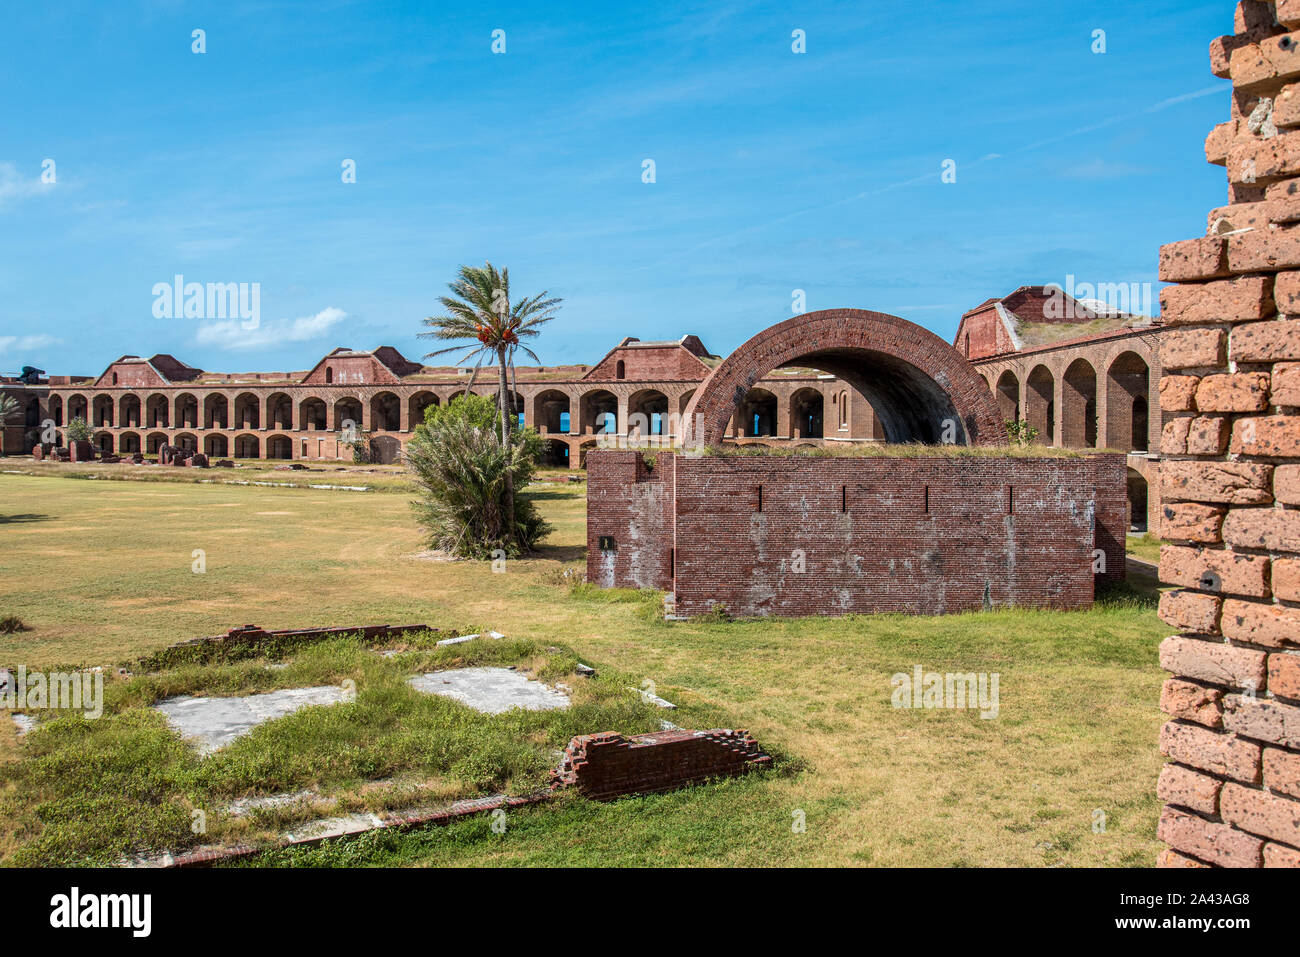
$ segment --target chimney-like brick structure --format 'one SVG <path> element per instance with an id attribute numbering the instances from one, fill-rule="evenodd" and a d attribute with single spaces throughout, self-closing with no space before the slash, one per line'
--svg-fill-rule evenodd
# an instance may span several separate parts
<path id="1" fill-rule="evenodd" d="M 1162 438 L 1162 581 L 1177 588 L 1161 597 L 1160 617 L 1180 632 L 1160 645 L 1160 665 L 1174 676 L 1165 681 L 1160 706 L 1171 719 L 1161 730 L 1160 749 L 1169 759 L 1156 785 L 1164 806 L 1159 825 L 1161 866 L 1300 867 L 1300 496 L 1300 0 L 1248 1 L 1237 5 L 1235 35 L 1214 40 L 1210 52 L 1214 75 L 1232 79 L 1232 118 L 1212 131 L 1205 145 L 1208 161 L 1228 168 L 1229 204 L 1211 212 L 1206 236 L 1164 246 L 1160 255 L 1160 279 L 1179 284 L 1162 290 L 1163 321 L 1172 328 L 1163 342 L 1160 399 L 1166 422 Z"/>

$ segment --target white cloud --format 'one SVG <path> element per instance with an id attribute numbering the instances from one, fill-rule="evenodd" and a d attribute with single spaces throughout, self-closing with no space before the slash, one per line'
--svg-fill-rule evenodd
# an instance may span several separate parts
<path id="1" fill-rule="evenodd" d="M 328 307 L 313 315 L 290 320 L 284 319 L 261 323 L 257 328 L 246 329 L 240 319 L 207 322 L 200 326 L 195 335 L 196 344 L 230 350 L 245 350 L 262 349 L 282 343 L 314 341 L 328 336 L 335 327 L 347 317 L 347 313 L 337 307 Z"/>
<path id="2" fill-rule="evenodd" d="M 8 202 L 44 193 L 53 188 L 53 184 L 42 182 L 39 173 L 29 178 L 24 178 L 12 163 L 0 163 L 0 208 L 4 207 Z"/>
<path id="3" fill-rule="evenodd" d="M 27 351 L 45 348 L 59 342 L 55 337 L 43 334 L 21 336 L 0 336 L 0 355 L 6 355 L 13 351 Z"/>

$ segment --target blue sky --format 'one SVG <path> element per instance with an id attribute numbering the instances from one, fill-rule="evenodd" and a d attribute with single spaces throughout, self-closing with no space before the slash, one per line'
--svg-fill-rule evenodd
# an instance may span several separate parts
<path id="1" fill-rule="evenodd" d="M 0 372 L 31 363 L 52 373 L 94 374 L 119 355 L 170 352 L 200 368 L 224 371 L 306 369 L 330 347 L 393 345 L 415 359 L 429 348 L 414 336 L 461 262 L 508 265 L 515 295 L 547 289 L 566 303 L 536 345 L 544 363 L 596 361 L 624 334 L 653 340 L 697 333 L 718 354 L 791 314 L 792 290 L 805 290 L 808 310 L 850 305 L 899 314 L 951 339 L 962 311 L 1031 282 L 1155 282 L 1158 246 L 1203 233 L 1208 210 L 1227 201 L 1223 170 L 1203 163 L 1204 136 L 1229 115 L 1229 84 L 1208 73 L 1208 41 L 1233 29 L 1230 0 L 781 3 L 225 3 L 148 2 L 8 4 L 0 37 Z M 260 328 L 209 319 L 155 318 L 153 286 L 181 274 L 190 282 L 259 283 Z M 205 30 L 206 53 L 192 53 L 192 30 Z M 807 53 L 791 52 L 793 30 L 805 31 Z M 341 163 L 356 161 L 356 183 L 342 183 Z M 494 29 L 505 30 L 506 53 L 491 52 Z M 1106 53 L 1092 53 L 1094 30 L 1105 30 Z M 44 160 L 54 160 L 55 183 L 40 182 Z M 643 160 L 654 160 L 656 182 L 642 182 Z M 956 161 L 956 183 L 940 181 L 947 160 Z"/>

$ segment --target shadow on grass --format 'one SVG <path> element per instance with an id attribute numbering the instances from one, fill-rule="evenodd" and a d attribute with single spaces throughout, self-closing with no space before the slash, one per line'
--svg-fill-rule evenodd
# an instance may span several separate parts
<path id="1" fill-rule="evenodd" d="M 24 514 L 4 515 L 0 513 L 0 524 L 9 524 L 28 523 L 51 520 L 52 516 L 42 514 L 26 513 Z"/>

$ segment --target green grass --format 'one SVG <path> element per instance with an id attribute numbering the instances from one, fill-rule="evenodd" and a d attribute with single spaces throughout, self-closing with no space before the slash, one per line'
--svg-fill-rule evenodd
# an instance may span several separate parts
<path id="1" fill-rule="evenodd" d="M 782 772 L 603 805 L 576 799 L 510 813 L 505 835 L 492 834 L 485 819 L 274 854 L 274 863 L 533 864 L 788 864 L 1149 866 L 1160 848 L 1156 838 L 1160 672 L 1155 649 L 1167 631 L 1155 616 L 1151 589 L 1118 590 L 1087 612 L 1005 610 L 945 617 L 874 616 L 727 622 L 664 622 L 652 613 L 656 595 L 563 585 L 561 572 L 582 560 L 585 523 L 583 486 L 554 486 L 534 493 L 555 531 L 541 553 L 494 575 L 488 562 L 440 562 L 425 559 L 405 496 L 185 484 L 68 481 L 60 478 L 1 475 L 0 613 L 19 615 L 32 630 L 0 637 L 0 664 L 113 666 L 183 639 L 253 622 L 267 628 L 422 622 L 445 629 L 498 630 L 539 647 L 568 649 L 632 685 L 651 680 L 659 694 L 681 705 L 692 723 L 735 722 L 787 759 Z M 279 731 L 256 738 L 201 775 L 147 711 L 132 706 L 135 724 L 67 732 L 78 760 L 101 763 L 118 796 L 95 806 L 92 791 L 53 791 L 30 807 L 9 840 L 46 860 L 75 858 L 94 845 L 72 822 L 117 814 L 116 834 L 143 827 L 146 841 L 187 834 L 190 803 L 204 796 L 290 787 L 310 770 L 287 750 L 263 764 L 258 748 L 280 746 Z M 891 708 L 889 676 L 918 664 L 931 671 L 999 672 L 1000 717 L 986 722 L 974 712 L 902 710 Z M 257 682 L 337 680 L 348 657 L 338 648 L 267 679 L 238 661 L 190 677 L 179 667 L 165 686 L 113 681 L 114 701 L 138 703 L 191 681 L 223 689 L 262 687 Z M 389 775 L 388 756 L 349 755 L 331 786 L 361 795 L 367 774 Z M 0 762 L 33 763 L 43 730 L 19 743 L 8 722 L 0 722 Z M 450 769 L 412 763 L 404 774 L 465 785 Z M 360 672 L 379 694 L 409 662 Z M 127 740 L 98 757 L 89 737 L 113 733 Z M 206 574 L 190 571 L 196 548 L 207 552 Z M 11 802 L 18 787 L 10 770 L 0 797 Z M 1096 808 L 1108 816 L 1105 834 L 1091 831 Z M 806 813 L 806 834 L 790 830 L 795 810 Z M 374 698 L 374 719 L 401 701 Z"/>

